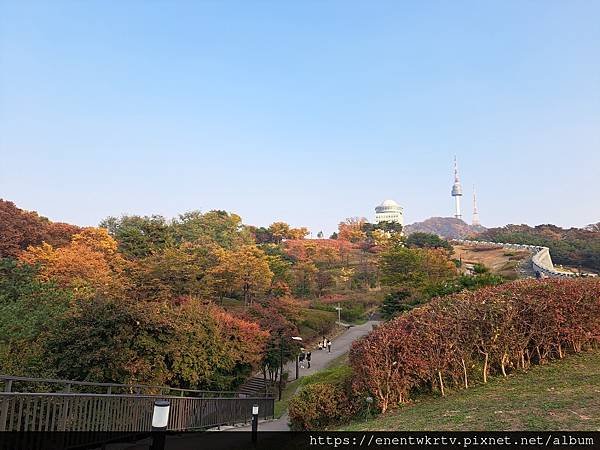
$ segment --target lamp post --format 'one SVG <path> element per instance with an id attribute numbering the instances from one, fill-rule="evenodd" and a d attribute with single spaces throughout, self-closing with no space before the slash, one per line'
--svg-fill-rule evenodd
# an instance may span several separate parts
<path id="1" fill-rule="evenodd" d="M 338 303 L 338 306 L 334 308 L 334 309 L 338 311 L 338 325 L 342 326 L 341 325 L 341 311 L 342 309 L 340 303 Z"/>
<path id="2" fill-rule="evenodd" d="M 278 400 L 281 401 L 282 397 L 282 386 L 283 364 L 283 358 L 284 354 L 283 349 L 283 332 L 281 332 L 280 335 L 280 372 L 279 377 L 278 396 Z"/>
<path id="3" fill-rule="evenodd" d="M 259 406 L 258 404 L 254 404 L 252 408 L 252 441 L 255 445 L 257 441 L 258 419 L 259 410 Z"/>
<path id="4" fill-rule="evenodd" d="M 282 398 L 283 368 L 284 350 L 283 343 L 284 345 L 284 338 L 283 331 L 280 331 L 280 372 L 279 379 L 278 398 L 280 402 Z M 292 336 L 291 339 L 297 341 L 302 341 L 302 338 L 298 336 Z M 298 378 L 298 368 L 296 365 L 296 378 Z"/>
<path id="5" fill-rule="evenodd" d="M 152 443 L 151 450 L 164 450 L 165 446 L 166 432 L 168 423 L 170 408 L 170 402 L 166 400 L 156 400 L 154 403 L 154 407 L 152 419 Z"/>
<path id="6" fill-rule="evenodd" d="M 295 379 L 297 380 L 299 376 L 299 355 L 296 355 L 295 361 L 296 363 L 296 375 Z M 302 341 L 303 339 L 301 337 L 297 336 L 293 336 L 292 339 L 296 341 Z"/>

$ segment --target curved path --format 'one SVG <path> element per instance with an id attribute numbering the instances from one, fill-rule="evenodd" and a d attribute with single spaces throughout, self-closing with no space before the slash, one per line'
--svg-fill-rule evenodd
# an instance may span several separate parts
<path id="1" fill-rule="evenodd" d="M 299 378 L 309 375 L 324 369 L 328 366 L 330 362 L 348 352 L 353 341 L 371 332 L 374 326 L 380 322 L 376 320 L 370 320 L 363 324 L 351 327 L 332 341 L 331 352 L 327 350 L 316 350 L 312 351 L 311 364 L 311 368 L 299 369 Z M 289 418 L 286 411 L 279 419 L 263 421 L 259 424 L 259 431 L 289 431 Z M 290 375 L 291 380 L 295 375 L 295 361 L 290 361 L 285 365 L 285 369 Z M 251 431 L 250 426 L 233 428 L 229 430 L 242 431 Z"/>

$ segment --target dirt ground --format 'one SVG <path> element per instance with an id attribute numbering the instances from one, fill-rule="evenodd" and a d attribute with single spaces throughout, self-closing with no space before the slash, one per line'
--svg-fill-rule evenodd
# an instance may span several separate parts
<path id="1" fill-rule="evenodd" d="M 454 245 L 454 257 L 462 260 L 464 264 L 472 264 L 479 263 L 484 265 L 490 269 L 492 273 L 502 275 L 508 278 L 518 278 L 517 268 L 521 262 L 529 258 L 532 255 L 526 251 L 513 250 L 501 248 L 492 248 L 484 246 L 476 246 Z"/>

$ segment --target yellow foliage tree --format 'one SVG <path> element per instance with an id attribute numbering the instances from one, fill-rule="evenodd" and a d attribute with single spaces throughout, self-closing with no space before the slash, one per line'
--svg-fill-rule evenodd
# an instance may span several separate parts
<path id="1" fill-rule="evenodd" d="M 87 228 L 80 233 L 73 235 L 69 245 L 56 249 L 46 243 L 36 247 L 30 247 L 20 255 L 20 259 L 28 264 L 40 264 L 40 277 L 45 280 L 55 280 L 60 286 L 72 288 L 78 297 L 89 297 L 98 291 L 107 292 L 111 289 L 120 286 L 120 275 L 123 269 L 125 262 L 117 252 L 117 242 L 109 235 L 105 229 Z"/>
<path id="2" fill-rule="evenodd" d="M 275 222 L 269 226 L 268 230 L 272 235 L 276 243 L 280 242 L 284 239 L 288 238 L 290 230 L 290 226 L 284 222 Z"/>
<path id="3" fill-rule="evenodd" d="M 222 292 L 228 288 L 232 291 L 241 292 L 246 305 L 251 305 L 255 296 L 262 294 L 269 288 L 274 273 L 269 269 L 268 259 L 264 252 L 255 245 L 244 245 L 238 249 L 231 251 L 222 249 L 219 253 L 219 263 L 211 270 L 211 274 L 215 287 L 218 292 Z"/>

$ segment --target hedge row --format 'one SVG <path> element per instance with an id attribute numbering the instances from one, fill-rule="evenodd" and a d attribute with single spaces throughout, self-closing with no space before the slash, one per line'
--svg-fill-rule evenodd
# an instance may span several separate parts
<path id="1" fill-rule="evenodd" d="M 410 400 L 415 391 L 438 390 L 443 394 L 448 385 L 468 388 L 474 379 L 486 382 L 490 374 L 506 375 L 510 370 L 526 369 L 532 364 L 540 364 L 550 359 L 561 358 L 569 351 L 579 352 L 600 342 L 600 281 L 591 279 L 524 280 L 436 299 L 379 327 L 369 335 L 353 344 L 350 354 L 350 361 L 354 374 L 354 387 L 357 391 L 373 394 L 381 411 Z"/>
<path id="2" fill-rule="evenodd" d="M 348 421 L 358 414 L 364 405 L 364 398 L 361 403 L 361 396 L 352 389 L 352 371 L 349 366 L 344 365 L 319 372 L 302 379 L 300 390 L 291 400 L 289 404 L 289 416 L 292 430 L 321 430 L 333 425 Z"/>

